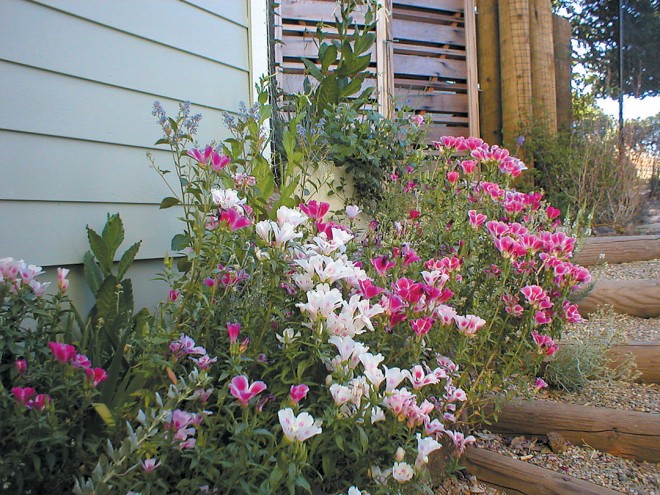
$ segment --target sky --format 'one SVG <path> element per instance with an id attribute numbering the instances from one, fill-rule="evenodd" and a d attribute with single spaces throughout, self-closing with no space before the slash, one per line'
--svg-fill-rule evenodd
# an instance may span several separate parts
<path id="1" fill-rule="evenodd" d="M 624 119 L 628 119 L 645 118 L 656 114 L 660 112 L 660 96 L 650 97 L 642 99 L 637 99 L 630 97 L 624 97 Z M 608 99 L 597 99 L 598 106 L 606 113 L 618 119 L 618 100 Z"/>

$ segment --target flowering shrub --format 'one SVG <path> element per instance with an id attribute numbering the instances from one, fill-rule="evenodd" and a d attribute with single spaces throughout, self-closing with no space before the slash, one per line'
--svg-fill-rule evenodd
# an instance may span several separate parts
<path id="1" fill-rule="evenodd" d="M 0 259 L 0 354 L 2 386 L 0 390 L 0 448 L 2 455 L 0 462 L 0 482 L 4 493 L 62 493 L 70 491 L 75 474 L 88 460 L 94 448 L 89 445 L 100 440 L 93 404 L 100 394 L 95 388 L 107 379 L 107 371 L 94 365 L 86 355 L 79 353 L 75 346 L 53 340 L 71 332 L 71 310 L 66 293 L 69 285 L 67 269 L 59 268 L 57 279 L 59 291 L 54 295 L 45 294 L 48 283 L 39 282 L 38 278 L 43 272 L 40 267 L 10 258 Z"/>
<path id="2" fill-rule="evenodd" d="M 365 233 L 354 224 L 359 208 L 346 208 L 347 224 L 332 218 L 328 204 L 313 200 L 294 208 L 283 206 L 270 211 L 256 207 L 258 182 L 246 160 L 238 171 L 228 148 L 194 146 L 191 135 L 172 131 L 188 127 L 186 113 L 165 121 L 165 141 L 173 149 L 181 190 L 162 206 L 181 205 L 185 232 L 174 237 L 173 248 L 179 251 L 178 273 L 171 258 L 164 277 L 171 285 L 158 326 L 166 359 L 139 412 L 128 420 L 128 437 L 102 455 L 91 476 L 79 479 L 75 493 L 177 492 L 190 493 L 288 493 L 319 491 L 325 493 L 428 493 L 428 456 L 443 444 L 453 445 L 459 455 L 474 438 L 465 435 L 465 423 L 481 414 L 484 402 L 523 383 L 531 391 L 545 385 L 533 377 L 539 363 L 554 352 L 562 321 L 580 319 L 568 297 L 572 289 L 589 280 L 587 271 L 569 262 L 576 240 L 560 230 L 556 210 L 543 206 L 540 194 L 522 194 L 508 187 L 508 178 L 517 176 L 525 166 L 506 152 L 476 139 L 443 138 L 436 163 L 409 167 L 406 177 L 392 177 L 386 186 L 384 207 Z"/>

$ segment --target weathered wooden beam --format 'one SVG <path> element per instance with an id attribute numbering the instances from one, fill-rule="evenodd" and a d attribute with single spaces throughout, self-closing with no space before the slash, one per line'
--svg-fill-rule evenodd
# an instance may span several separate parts
<path id="1" fill-rule="evenodd" d="M 469 108 L 469 131 L 471 136 L 480 137 L 478 79 L 478 65 L 476 33 L 475 0 L 465 0 L 466 9 L 464 14 L 465 18 L 466 53 Z"/>
<path id="2" fill-rule="evenodd" d="M 485 141 L 492 145 L 502 145 L 502 115 L 499 32 L 498 9 L 497 0 L 479 0 L 478 4 L 477 27 L 478 72 L 480 89 L 479 108 L 479 113 L 481 136 Z"/>
<path id="3" fill-rule="evenodd" d="M 575 262 L 583 266 L 591 266 L 601 262 L 606 262 L 611 264 L 651 260 L 660 258 L 660 235 L 654 235 L 623 236 L 603 237 L 590 237 L 586 239 L 582 247 L 575 258 Z"/>
<path id="4" fill-rule="evenodd" d="M 637 371 L 640 373 L 639 381 L 646 383 L 660 383 L 660 342 L 630 342 L 626 344 L 613 346 L 608 352 L 608 357 L 612 360 L 611 365 L 613 367 L 620 365 L 626 358 L 627 354 L 632 354 L 635 361 Z"/>
<path id="5" fill-rule="evenodd" d="M 533 116 L 535 125 L 540 126 L 545 134 L 555 135 L 557 131 L 557 119 L 555 73 L 555 61 L 553 39 L 553 32 L 551 0 L 529 0 L 529 11 L 531 70 Z"/>
<path id="6" fill-rule="evenodd" d="M 585 316 L 593 312 L 598 308 L 604 305 L 611 305 L 615 312 L 645 318 L 651 318 L 660 316 L 660 278 L 656 279 L 618 280 L 601 280 L 596 282 L 592 290 L 582 299 L 577 302 L 581 314 Z"/>
<path id="7" fill-rule="evenodd" d="M 474 475 L 481 481 L 488 483 L 509 494 L 524 495 L 619 495 L 621 493 L 565 474 L 559 473 L 500 454 L 475 447 L 469 446 L 461 459 L 470 474 Z"/>
<path id="8" fill-rule="evenodd" d="M 529 435 L 546 435 L 550 432 L 557 432 L 565 439 L 575 444 L 584 444 L 598 450 L 618 456 L 652 462 L 660 462 L 660 415 L 639 412 L 552 402 L 540 400 L 514 401 L 504 406 L 498 417 L 497 422 L 489 426 L 490 431 L 506 434 Z"/>
<path id="9" fill-rule="evenodd" d="M 553 14 L 553 41 L 555 61 L 555 76 L 557 116 L 558 129 L 561 131 L 569 131 L 572 123 L 572 96 L 571 87 L 572 71 L 571 46 L 572 28 L 568 19 Z"/>

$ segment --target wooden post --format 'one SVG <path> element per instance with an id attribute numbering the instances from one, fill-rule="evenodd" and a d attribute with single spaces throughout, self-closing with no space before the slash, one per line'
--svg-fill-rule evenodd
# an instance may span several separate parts
<path id="1" fill-rule="evenodd" d="M 469 105 L 468 116 L 469 134 L 476 137 L 480 136 L 479 117 L 478 71 L 477 56 L 476 28 L 475 9 L 475 0 L 466 0 L 464 13 L 465 25 L 466 58 L 467 68 L 468 101 Z"/>
<path id="2" fill-rule="evenodd" d="M 540 125 L 543 131 L 551 136 L 556 134 L 557 128 L 556 94 L 555 85 L 555 60 L 553 42 L 553 30 L 551 4 L 551 0 L 530 0 L 530 42 L 531 64 L 532 101 L 534 125 Z"/>
<path id="3" fill-rule="evenodd" d="M 494 452 L 472 446 L 468 446 L 460 464 L 465 465 L 469 473 L 476 476 L 479 480 L 494 486 L 500 490 L 510 494 L 523 495 L 621 495 L 619 492 L 561 473 L 550 470 Z"/>
<path id="4" fill-rule="evenodd" d="M 571 87 L 572 71 L 571 46 L 572 28 L 568 19 L 553 14 L 553 40 L 555 60 L 555 77 L 557 117 L 558 130 L 566 132 L 570 130 L 572 123 L 572 98 Z"/>
<path id="5" fill-rule="evenodd" d="M 660 342 L 628 342 L 630 343 L 613 346 L 608 352 L 608 357 L 613 361 L 609 364 L 613 367 L 620 365 L 626 358 L 628 354 L 632 354 L 636 365 L 636 369 L 640 374 L 638 381 L 645 383 L 660 383 Z"/>
<path id="6" fill-rule="evenodd" d="M 660 317 L 660 278 L 657 279 L 617 280 L 601 280 L 596 283 L 591 291 L 577 303 L 581 314 L 585 316 L 593 312 L 599 307 L 605 305 L 611 305 L 615 312 L 645 318 Z"/>
<path id="7" fill-rule="evenodd" d="M 477 39 L 479 83 L 480 87 L 479 100 L 479 116 L 481 132 L 481 137 L 488 143 L 492 145 L 502 145 L 502 109 L 501 90 L 498 6 L 496 0 L 479 0 L 477 16 Z"/>
<path id="8" fill-rule="evenodd" d="M 377 25 L 376 36 L 377 34 L 376 45 L 377 83 L 379 112 L 386 117 L 392 117 L 393 113 L 393 106 L 392 101 L 394 93 L 394 82 L 392 36 L 391 24 L 392 8 L 392 0 L 383 0 L 378 11 Z"/>
<path id="9" fill-rule="evenodd" d="M 593 448 L 619 456 L 652 462 L 660 462 L 660 415 L 600 407 L 585 406 L 540 400 L 529 401 L 512 401 L 503 408 L 494 424 L 487 428 L 492 431 L 505 434 L 524 435 L 546 435 L 550 432 L 557 432 L 566 440 L 576 444 L 586 444 Z"/>
<path id="10" fill-rule="evenodd" d="M 528 127 L 532 114 L 532 100 L 530 40 L 529 17 L 529 0 L 499 0 L 500 53 L 502 104 L 503 144 L 515 152 L 517 141 L 523 129 Z"/>

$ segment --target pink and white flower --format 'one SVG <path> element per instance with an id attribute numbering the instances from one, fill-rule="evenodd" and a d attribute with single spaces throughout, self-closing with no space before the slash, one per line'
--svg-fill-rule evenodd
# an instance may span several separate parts
<path id="1" fill-rule="evenodd" d="M 231 380 L 229 384 L 229 388 L 231 395 L 235 397 L 242 407 L 247 407 L 251 399 L 266 389 L 267 387 L 265 383 L 261 381 L 255 381 L 254 383 L 250 384 L 247 377 L 244 375 L 238 375 Z"/>
<path id="2" fill-rule="evenodd" d="M 322 420 L 315 420 L 308 412 L 302 412 L 296 416 L 291 408 L 286 408 L 278 411 L 279 421 L 286 439 L 292 442 L 294 441 L 303 442 L 307 439 L 322 432 L 321 424 Z"/>

